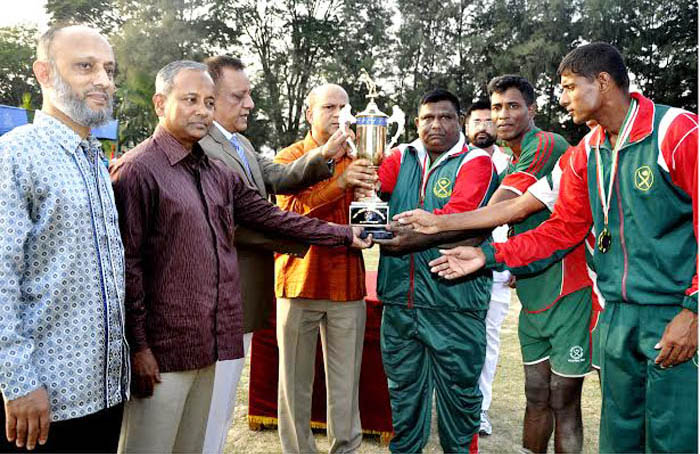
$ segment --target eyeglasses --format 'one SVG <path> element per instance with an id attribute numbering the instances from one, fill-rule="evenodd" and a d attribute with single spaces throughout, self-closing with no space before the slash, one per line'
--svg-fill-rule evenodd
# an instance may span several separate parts
<path id="1" fill-rule="evenodd" d="M 483 125 L 488 127 L 493 125 L 493 121 L 491 120 L 485 120 L 473 119 L 475 120 L 471 120 L 470 123 L 471 124 L 476 127 Z"/>

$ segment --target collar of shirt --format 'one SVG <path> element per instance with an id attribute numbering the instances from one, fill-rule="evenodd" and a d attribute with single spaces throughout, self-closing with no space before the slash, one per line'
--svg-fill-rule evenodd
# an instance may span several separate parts
<path id="1" fill-rule="evenodd" d="M 33 123 L 36 127 L 47 132 L 48 137 L 55 137 L 59 145 L 69 154 L 74 154 L 79 147 L 83 149 L 85 154 L 89 159 L 90 163 L 95 156 L 91 154 L 95 152 L 100 159 L 105 160 L 102 148 L 101 142 L 91 134 L 83 139 L 72 129 L 67 125 L 58 119 L 41 111 L 36 111 Z M 60 133 L 56 134 L 57 129 Z"/>
<path id="2" fill-rule="evenodd" d="M 214 124 L 229 142 L 234 134 L 230 132 L 220 124 L 214 120 Z"/>
<path id="3" fill-rule="evenodd" d="M 157 146 L 163 151 L 167 158 L 170 165 L 175 166 L 189 156 L 191 155 L 192 163 L 197 164 L 203 164 L 209 161 L 199 145 L 196 141 L 190 151 L 186 148 L 168 131 L 160 125 L 158 125 L 153 135 L 153 139 Z"/>
<path id="4" fill-rule="evenodd" d="M 636 143 L 648 137 L 654 131 L 654 123 L 653 125 L 655 107 L 653 102 L 638 92 L 633 92 L 629 95 L 639 103 L 637 115 L 634 120 L 629 137 L 629 143 Z M 612 149 L 607 132 L 599 124 L 586 138 L 590 146 L 597 146 L 603 148 Z"/>
<path id="5" fill-rule="evenodd" d="M 542 130 L 536 126 L 532 125 L 534 126 L 528 131 L 525 134 L 521 140 L 521 154 L 524 149 L 528 146 L 531 141 L 535 140 L 539 141 L 540 139 L 535 135 Z M 516 164 L 519 160 L 519 159 L 514 152 L 511 156 L 510 160 L 512 164 Z"/>
<path id="6" fill-rule="evenodd" d="M 442 155 L 440 157 L 435 163 L 439 162 L 445 157 L 460 153 L 462 152 L 466 141 L 464 134 L 460 132 L 459 138 L 455 145 Z M 423 143 L 420 138 L 416 139 L 407 146 L 414 148 L 416 151 L 418 156 L 422 159 L 427 155 L 427 151 Z"/>
<path id="7" fill-rule="evenodd" d="M 318 144 L 313 137 L 312 138 L 311 132 L 308 132 L 304 139 L 303 148 L 304 146 L 304 152 L 306 152 L 320 147 L 321 145 Z"/>
<path id="8" fill-rule="evenodd" d="M 54 138 L 63 149 L 68 153 L 73 154 L 79 146 L 83 139 L 72 129 L 67 125 L 54 117 L 41 111 L 36 111 L 33 123 L 35 127 L 45 131 L 47 136 Z M 61 131 L 57 135 L 56 130 Z"/>

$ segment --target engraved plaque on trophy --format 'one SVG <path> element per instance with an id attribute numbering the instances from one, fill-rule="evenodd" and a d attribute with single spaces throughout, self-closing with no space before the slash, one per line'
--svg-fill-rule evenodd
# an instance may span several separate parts
<path id="1" fill-rule="evenodd" d="M 393 107 L 391 117 L 380 111 L 374 99 L 378 97 L 376 86 L 366 71 L 362 69 L 360 80 L 366 84 L 370 101 L 364 111 L 352 116 L 349 103 L 341 112 L 339 122 L 346 129 L 348 123 L 356 123 L 356 145 L 349 142 L 356 158 L 369 160 L 376 171 L 384 158 L 385 151 L 392 148 L 403 131 L 405 122 L 405 115 L 397 105 Z M 391 220 L 388 203 L 381 200 L 377 195 L 376 187 L 369 196 L 351 203 L 349 210 L 350 225 L 362 227 L 375 238 L 380 239 L 392 238 L 393 234 L 386 229 Z M 390 143 L 386 145 L 387 128 L 392 123 L 397 124 L 397 129 Z"/>

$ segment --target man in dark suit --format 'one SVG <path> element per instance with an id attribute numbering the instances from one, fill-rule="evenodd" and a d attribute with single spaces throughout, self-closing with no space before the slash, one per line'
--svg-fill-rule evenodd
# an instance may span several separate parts
<path id="1" fill-rule="evenodd" d="M 330 177 L 333 173 L 335 162 L 347 152 L 346 135 L 340 130 L 323 146 L 287 165 L 278 164 L 256 152 L 250 142 L 241 133 L 248 128 L 248 117 L 254 105 L 251 95 L 251 86 L 242 62 L 237 58 L 225 56 L 207 58 L 205 63 L 215 83 L 215 107 L 214 122 L 205 137 L 199 142 L 207 155 L 220 160 L 243 176 L 248 185 L 257 189 L 264 198 L 270 193 L 290 193 Z M 262 328 L 274 303 L 274 269 L 273 252 L 304 256 L 309 246 L 280 236 L 271 236 L 239 226 L 235 238 L 239 264 L 244 317 L 244 348 L 247 355 L 252 337 L 252 332 Z M 218 362 L 216 366 L 216 376 L 203 452 L 222 452 L 235 407 L 237 386 L 244 363 L 243 359 Z"/>

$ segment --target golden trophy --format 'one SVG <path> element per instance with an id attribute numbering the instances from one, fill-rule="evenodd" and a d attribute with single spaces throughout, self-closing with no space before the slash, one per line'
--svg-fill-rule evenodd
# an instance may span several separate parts
<path id="1" fill-rule="evenodd" d="M 355 158 L 368 159 L 376 171 L 385 156 L 385 152 L 393 147 L 404 129 L 405 123 L 405 115 L 398 106 L 393 106 L 391 117 L 380 111 L 375 101 L 378 96 L 376 85 L 372 80 L 366 70 L 363 69 L 359 80 L 367 85 L 369 102 L 365 110 L 353 116 L 349 104 L 341 111 L 339 121 L 341 127 L 346 128 L 352 123 L 356 123 L 356 145 L 348 139 Z M 389 205 L 377 196 L 377 187 L 371 195 L 360 200 L 352 202 L 349 209 L 350 225 L 362 227 L 375 238 L 380 239 L 392 238 L 393 234 L 386 229 L 390 221 Z M 386 145 L 386 139 L 388 126 L 393 123 L 397 124 L 397 129 L 390 143 Z"/>

